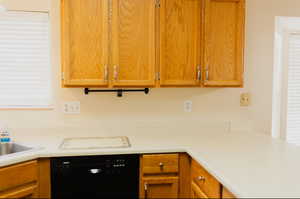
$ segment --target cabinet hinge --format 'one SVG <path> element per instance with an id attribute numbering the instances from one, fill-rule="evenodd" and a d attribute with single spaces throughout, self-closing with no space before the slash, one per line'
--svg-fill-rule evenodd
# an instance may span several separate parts
<path id="1" fill-rule="evenodd" d="M 160 8 L 161 2 L 160 4 L 160 0 L 155 0 L 155 4 L 157 8 Z"/>
<path id="2" fill-rule="evenodd" d="M 156 75 L 156 80 L 160 80 L 160 72 L 157 72 Z"/>

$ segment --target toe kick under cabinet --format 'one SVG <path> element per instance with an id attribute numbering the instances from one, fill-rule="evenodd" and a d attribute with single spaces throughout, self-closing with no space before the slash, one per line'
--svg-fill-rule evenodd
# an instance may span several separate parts
<path id="1" fill-rule="evenodd" d="M 62 86 L 67 87 L 102 87 L 106 88 L 137 87 L 243 87 L 243 67 L 245 4 L 245 0 L 61 0 L 61 17 L 62 31 L 61 35 L 62 47 Z"/>

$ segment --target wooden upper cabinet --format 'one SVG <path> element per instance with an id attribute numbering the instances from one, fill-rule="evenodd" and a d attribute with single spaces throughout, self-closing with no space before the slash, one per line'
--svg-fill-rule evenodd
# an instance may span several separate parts
<path id="1" fill-rule="evenodd" d="M 202 10 L 203 0 L 161 0 L 160 13 L 160 86 L 199 86 L 201 82 L 201 76 L 200 72 L 201 68 L 201 45 L 202 47 L 201 38 L 202 28 L 201 24 L 202 20 Z"/>
<path id="2" fill-rule="evenodd" d="M 63 82 L 64 86 L 105 86 L 108 84 L 107 77 L 108 55 L 108 1 L 104 0 L 61 0 L 62 22 L 62 49 L 63 77 Z"/>
<path id="3" fill-rule="evenodd" d="M 221 87 L 239 87 L 243 86 L 243 68 L 244 32 L 245 8 L 245 0 L 205 0 L 205 17 L 204 21 L 205 25 L 205 33 L 204 40 L 205 44 L 204 57 L 204 69 L 203 74 L 205 77 L 204 86 Z"/>
<path id="4" fill-rule="evenodd" d="M 155 86 L 155 0 L 113 0 L 112 3 L 112 72 L 112 87 L 150 87 Z"/>

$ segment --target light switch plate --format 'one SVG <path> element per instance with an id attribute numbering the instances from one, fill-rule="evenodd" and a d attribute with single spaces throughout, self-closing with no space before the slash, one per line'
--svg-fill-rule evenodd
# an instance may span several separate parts
<path id="1" fill-rule="evenodd" d="M 63 106 L 63 112 L 66 114 L 80 114 L 80 102 L 78 101 L 75 101 L 71 102 L 65 102 Z"/>

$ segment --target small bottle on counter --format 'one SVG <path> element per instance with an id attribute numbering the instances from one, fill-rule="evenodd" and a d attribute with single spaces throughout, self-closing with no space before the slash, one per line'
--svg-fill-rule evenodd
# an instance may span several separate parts
<path id="1" fill-rule="evenodd" d="M 12 143 L 11 145 L 11 140 L 9 132 L 7 128 L 3 126 L 0 126 L 0 155 L 5 155 L 10 153 L 11 151 Z"/>

